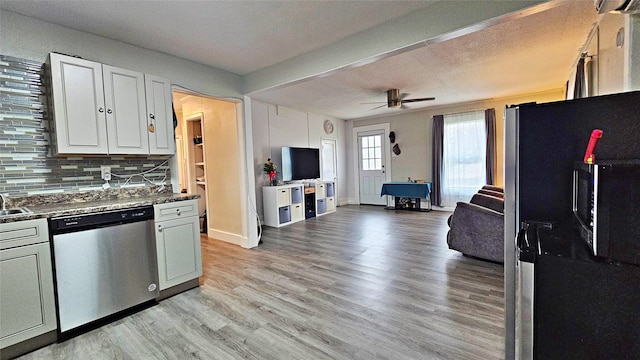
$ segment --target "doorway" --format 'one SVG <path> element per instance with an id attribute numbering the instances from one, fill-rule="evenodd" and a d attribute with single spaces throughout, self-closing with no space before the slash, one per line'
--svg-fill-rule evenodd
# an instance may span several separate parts
<path id="1" fill-rule="evenodd" d="M 332 139 L 321 139 L 321 164 L 322 169 L 321 178 L 324 181 L 334 181 L 334 189 L 336 196 L 336 205 L 338 202 L 338 197 L 337 196 L 338 192 L 337 185 L 338 187 L 337 174 L 337 147 L 336 140 Z"/>
<path id="2" fill-rule="evenodd" d="M 247 247 L 247 237 L 245 188 L 246 184 L 243 170 L 246 163 L 242 149 L 242 112 L 237 109 L 241 100 L 216 98 L 182 89 L 173 89 L 174 107 L 178 121 L 176 136 L 180 138 L 181 148 L 177 151 L 178 181 L 185 188 L 187 193 L 200 195 L 198 208 L 201 219 L 201 230 L 209 237 Z"/>
<path id="3" fill-rule="evenodd" d="M 376 205 L 386 205 L 386 198 L 381 196 L 381 189 L 384 182 L 389 181 L 390 175 L 388 164 L 388 152 L 389 146 L 387 137 L 389 125 L 387 124 L 376 125 L 356 128 L 354 130 L 356 139 L 355 144 L 356 148 L 355 152 L 358 166 L 357 180 L 359 200 L 359 204 Z"/>

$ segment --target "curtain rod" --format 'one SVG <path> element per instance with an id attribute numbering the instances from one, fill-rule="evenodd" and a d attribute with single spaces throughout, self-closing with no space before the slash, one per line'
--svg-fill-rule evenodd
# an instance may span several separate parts
<path id="1" fill-rule="evenodd" d="M 451 113 L 443 114 L 444 116 L 451 115 L 460 115 L 477 112 L 481 112 L 485 113 L 484 112 L 489 109 L 477 109 L 475 110 L 471 110 L 460 112 Z"/>

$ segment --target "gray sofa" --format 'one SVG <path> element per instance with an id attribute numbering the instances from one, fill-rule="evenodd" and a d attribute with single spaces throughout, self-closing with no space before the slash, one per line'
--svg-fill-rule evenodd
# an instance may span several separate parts
<path id="1" fill-rule="evenodd" d="M 447 235 L 447 242 L 450 249 L 459 251 L 466 255 L 497 262 L 504 263 L 504 201 L 502 197 L 488 195 L 483 191 L 474 195 L 469 203 L 458 202 L 453 214 L 448 219 L 450 229 Z M 494 189 L 493 191 L 501 192 Z"/>

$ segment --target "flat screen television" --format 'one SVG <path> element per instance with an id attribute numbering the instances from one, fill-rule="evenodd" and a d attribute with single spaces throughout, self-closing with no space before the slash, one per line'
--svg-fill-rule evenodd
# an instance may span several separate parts
<path id="1" fill-rule="evenodd" d="M 282 171 L 283 181 L 314 179 L 320 178 L 320 164 L 319 149 L 315 148 L 282 147 Z"/>

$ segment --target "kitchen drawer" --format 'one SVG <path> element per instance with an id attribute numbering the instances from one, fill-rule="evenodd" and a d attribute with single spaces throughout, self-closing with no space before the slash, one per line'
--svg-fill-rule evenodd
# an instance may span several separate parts
<path id="1" fill-rule="evenodd" d="M 192 200 L 188 200 L 180 201 L 169 203 L 154 205 L 154 221 L 156 222 L 177 219 L 192 216 L 199 216 L 198 211 L 198 203 L 196 199 Z"/>
<path id="2" fill-rule="evenodd" d="M 27 220 L 0 224 L 0 249 L 7 249 L 19 246 L 29 245 L 38 243 L 49 242 L 47 219 L 43 219 Z"/>

